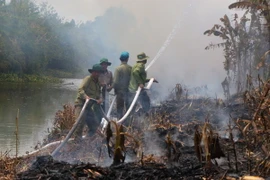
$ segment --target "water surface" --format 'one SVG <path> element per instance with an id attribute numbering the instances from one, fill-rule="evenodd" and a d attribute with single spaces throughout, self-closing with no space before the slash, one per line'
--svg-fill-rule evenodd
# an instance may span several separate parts
<path id="1" fill-rule="evenodd" d="M 34 84 L 0 83 L 0 152 L 10 151 L 10 155 L 15 155 L 16 149 L 16 138 L 15 134 L 16 128 L 16 117 L 18 113 L 19 141 L 18 151 L 20 155 L 25 154 L 26 151 L 33 151 L 34 147 L 38 142 L 42 142 L 43 138 L 48 134 L 48 131 L 52 126 L 54 120 L 55 114 L 58 110 L 63 110 L 63 105 L 69 103 L 73 105 L 76 97 L 77 88 L 81 82 L 81 79 L 64 79 L 63 84 L 56 85 L 54 84 Z"/>

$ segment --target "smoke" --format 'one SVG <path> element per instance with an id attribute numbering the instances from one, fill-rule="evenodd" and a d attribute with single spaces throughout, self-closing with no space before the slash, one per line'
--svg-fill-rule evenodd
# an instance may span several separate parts
<path id="1" fill-rule="evenodd" d="M 79 0 L 75 3 L 70 0 L 47 0 L 55 9 L 59 15 L 64 17 L 68 20 L 75 19 L 76 22 L 87 21 L 98 22 L 101 17 L 106 26 L 97 26 L 98 33 L 102 38 L 106 38 L 107 45 L 116 47 L 119 51 L 112 54 L 106 54 L 114 64 L 109 68 L 114 72 L 114 68 L 120 64 L 118 59 L 121 51 L 130 51 L 130 65 L 136 64 L 136 55 L 141 52 L 145 52 L 150 57 L 149 64 L 156 55 L 175 26 L 178 25 L 174 35 L 167 47 L 148 71 L 148 77 L 154 77 L 160 82 L 152 87 L 157 89 L 164 97 L 168 94 L 168 90 L 173 88 L 178 83 L 182 83 L 189 86 L 198 86 L 207 85 L 210 91 L 213 96 L 222 94 L 221 82 L 223 81 L 226 75 L 223 66 L 224 59 L 222 53 L 222 49 L 208 50 L 203 49 L 211 42 L 217 43 L 222 41 L 219 39 L 203 35 L 204 31 L 213 27 L 214 24 L 220 24 L 219 18 L 227 14 L 230 18 L 234 12 L 228 10 L 228 5 L 234 2 L 234 0 L 225 0 L 221 1 L 213 0 L 170 0 L 166 1 L 162 0 L 113 0 L 101 0 L 97 1 L 93 0 Z M 37 3 L 43 0 L 36 0 Z M 123 11 L 119 15 L 119 11 Z"/>

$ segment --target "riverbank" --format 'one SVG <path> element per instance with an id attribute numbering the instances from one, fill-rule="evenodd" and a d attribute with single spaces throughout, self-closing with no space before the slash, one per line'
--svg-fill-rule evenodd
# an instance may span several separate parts
<path id="1" fill-rule="evenodd" d="M 23 83 L 59 83 L 63 82 L 60 78 L 53 76 L 41 75 L 37 75 L 17 74 L 0 74 L 0 82 L 6 82 Z"/>

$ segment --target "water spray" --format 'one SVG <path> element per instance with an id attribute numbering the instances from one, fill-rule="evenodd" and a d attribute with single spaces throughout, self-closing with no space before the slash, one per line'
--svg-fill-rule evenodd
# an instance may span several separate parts
<path id="1" fill-rule="evenodd" d="M 64 140 L 62 141 L 53 142 L 48 144 L 42 148 L 29 154 L 33 154 L 38 152 L 43 149 L 47 148 L 53 145 L 60 144 L 50 155 L 55 156 L 66 143 L 74 132 L 81 120 L 81 118 L 90 100 L 96 101 L 95 99 L 89 98 L 91 99 L 86 99 L 86 100 L 78 118 L 77 118 L 75 123 Z M 172 40 L 175 36 L 179 28 L 182 21 L 181 19 L 174 27 L 173 29 L 167 38 L 163 45 L 157 53 L 153 60 L 149 63 L 145 70 L 147 71 L 156 61 L 163 53 L 167 47 L 168 47 Z M 128 110 L 125 114 L 121 119 L 116 122 L 118 123 L 123 123 L 130 113 L 138 98 L 141 91 L 141 87 L 138 87 L 134 98 Z M 103 132 L 109 121 L 109 120 L 113 105 L 115 103 L 116 97 L 115 95 L 110 106 L 108 110 L 107 115 L 102 118 L 101 124 L 102 128 L 102 132 Z M 151 78 L 146 88 L 143 89 L 150 89 L 155 78 Z M 191 8 L 191 2 L 187 8 Z M 187 11 L 183 13 L 187 15 Z M 101 110 L 103 110 L 102 107 Z M 103 114 L 105 114 L 104 111 Z"/>
<path id="2" fill-rule="evenodd" d="M 176 34 L 178 29 L 180 28 L 180 23 L 181 25 L 182 20 L 181 20 L 177 23 L 176 24 L 171 32 L 164 43 L 163 44 L 163 45 L 158 52 L 154 58 L 148 65 L 145 69 L 147 71 L 156 61 L 163 53 L 169 45 Z M 136 92 L 135 96 L 128 110 L 125 114 L 121 119 L 116 122 L 118 123 L 123 123 L 130 113 L 134 106 L 137 101 L 138 98 L 141 91 L 141 89 L 139 86 Z M 102 131 L 103 133 L 107 125 L 107 120 L 106 122 L 104 118 L 103 117 L 101 123 L 102 129 Z M 148 84 L 147 88 L 144 89 L 150 89 L 152 84 L 154 80 L 153 77 Z M 110 109 L 112 109 L 113 104 L 114 104 L 116 97 L 114 97 L 112 102 L 110 106 Z M 109 119 L 111 111 L 108 111 L 107 116 Z M 188 7 L 191 8 L 192 5 L 190 3 Z M 184 14 L 187 14 L 187 12 L 184 12 Z"/>

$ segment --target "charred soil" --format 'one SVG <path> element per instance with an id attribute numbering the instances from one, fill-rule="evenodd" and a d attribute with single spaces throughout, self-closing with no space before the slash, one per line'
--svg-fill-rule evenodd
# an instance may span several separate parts
<path id="1" fill-rule="evenodd" d="M 188 98 L 184 97 L 163 102 L 160 106 L 153 107 L 148 115 L 138 114 L 123 127 L 110 122 L 110 129 L 112 133 L 109 138 L 108 131 L 104 134 L 99 131 L 92 137 L 87 137 L 79 141 L 69 141 L 61 151 L 54 157 L 49 156 L 55 146 L 39 152 L 33 155 L 26 156 L 17 164 L 16 179 L 140 179 L 235 179 L 241 179 L 244 175 L 270 177 L 269 146 L 269 122 L 262 123 L 262 118 L 267 119 L 264 111 L 270 111 L 266 108 L 269 102 L 267 89 L 262 89 L 258 95 L 251 92 L 233 97 L 226 102 L 219 99 L 203 98 Z M 66 135 L 67 131 L 57 130 L 57 137 L 52 134 L 46 139 L 46 143 L 57 140 Z M 73 111 L 66 106 L 61 114 L 65 114 L 65 110 Z M 259 135 L 264 140 L 257 140 Z M 265 100 L 261 103 L 263 95 Z"/>

